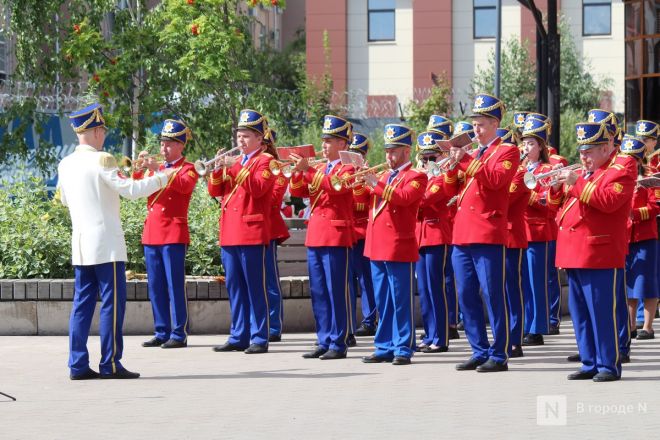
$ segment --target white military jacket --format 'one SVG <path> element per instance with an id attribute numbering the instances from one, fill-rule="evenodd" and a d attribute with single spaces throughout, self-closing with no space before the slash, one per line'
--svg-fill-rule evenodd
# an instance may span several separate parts
<path id="1" fill-rule="evenodd" d="M 72 224 L 72 262 L 73 266 L 84 265 L 93 265 L 127 260 L 126 245 L 120 217 L 120 195 L 131 200 L 148 196 L 166 185 L 168 179 L 164 173 L 158 172 L 154 176 L 139 180 L 128 179 L 120 177 L 116 162 L 112 155 L 99 151 L 88 145 L 78 145 L 74 152 L 63 159 L 58 166 L 59 179 L 58 186 L 62 203 L 69 208 Z"/>

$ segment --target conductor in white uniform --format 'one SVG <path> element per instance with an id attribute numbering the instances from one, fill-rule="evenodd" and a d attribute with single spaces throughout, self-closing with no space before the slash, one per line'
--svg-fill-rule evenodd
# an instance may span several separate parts
<path id="1" fill-rule="evenodd" d="M 125 311 L 126 295 L 125 264 L 127 257 L 125 241 L 120 218 L 120 196 L 131 199 L 145 197 L 166 186 L 171 170 L 160 171 L 151 177 L 136 181 L 121 176 L 113 156 L 102 151 L 106 132 L 102 109 L 99 104 L 93 104 L 70 115 L 72 126 L 78 137 L 79 144 L 74 151 L 60 162 L 58 169 L 59 179 L 58 186 L 62 203 L 68 207 L 72 222 L 72 262 L 75 274 L 75 290 L 69 328 L 69 356 L 70 380 L 101 379 L 131 379 L 139 377 L 139 373 L 130 372 L 121 365 L 123 346 L 122 328 Z M 101 359 L 98 373 L 90 368 L 87 341 L 92 319 L 99 294 L 101 299 L 100 318 Z"/>

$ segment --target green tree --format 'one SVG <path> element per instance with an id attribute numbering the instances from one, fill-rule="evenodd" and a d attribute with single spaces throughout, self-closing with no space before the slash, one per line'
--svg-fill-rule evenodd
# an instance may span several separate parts
<path id="1" fill-rule="evenodd" d="M 434 80 L 434 84 L 430 91 L 430 95 L 420 103 L 411 100 L 406 106 L 407 122 L 417 133 L 425 130 L 431 115 L 435 114 L 440 115 L 449 115 L 452 111 L 452 89 L 445 72 L 436 80 Z"/>

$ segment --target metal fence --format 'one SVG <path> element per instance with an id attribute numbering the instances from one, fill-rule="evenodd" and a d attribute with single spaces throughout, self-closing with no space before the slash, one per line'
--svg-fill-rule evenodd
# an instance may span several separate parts
<path id="1" fill-rule="evenodd" d="M 5 110 L 10 106 L 14 104 L 21 104 L 27 100 L 34 99 L 36 100 L 37 111 L 46 113 L 71 112 L 84 104 L 86 99 L 85 92 L 87 85 L 86 83 L 76 83 L 68 82 L 45 86 L 37 84 L 33 82 L 8 80 L 0 83 L 0 112 Z"/>

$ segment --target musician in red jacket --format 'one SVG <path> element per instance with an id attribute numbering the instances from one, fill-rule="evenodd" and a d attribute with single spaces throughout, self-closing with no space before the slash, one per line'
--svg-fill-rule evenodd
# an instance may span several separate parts
<path id="1" fill-rule="evenodd" d="M 654 338 L 653 323 L 658 302 L 657 265 L 657 244 L 658 234 L 656 217 L 660 212 L 655 195 L 654 188 L 637 184 L 633 197 L 631 218 L 628 223 L 630 240 L 629 245 L 629 252 L 626 259 L 626 285 L 631 328 L 636 329 L 636 316 L 638 303 L 642 301 L 644 312 L 644 324 L 642 329 L 636 334 L 636 338 L 641 340 Z M 642 179 L 646 173 L 644 163 L 646 152 L 645 145 L 642 139 L 626 135 L 623 139 L 621 149 L 622 153 L 630 155 L 637 160 L 639 168 L 639 175 Z"/>
<path id="2" fill-rule="evenodd" d="M 281 341 L 283 317 L 283 303 L 277 259 L 277 247 L 291 236 L 282 216 L 281 207 L 284 196 L 288 187 L 289 179 L 284 173 L 279 166 L 274 166 L 272 172 L 277 172 L 272 193 L 272 199 L 269 209 L 270 231 L 270 239 L 269 244 L 266 248 L 266 259 L 265 263 L 266 275 L 266 288 L 268 296 L 269 316 L 269 342 L 277 342 Z M 278 155 L 275 146 L 277 135 L 276 131 L 269 126 L 264 137 L 265 152 L 277 159 Z"/>
<path id="3" fill-rule="evenodd" d="M 188 312 L 185 285 L 185 256 L 190 240 L 188 225 L 188 208 L 198 177 L 192 163 L 186 161 L 182 153 L 191 135 L 189 128 L 180 120 L 166 119 L 161 132 L 161 143 L 160 152 L 165 162 L 159 165 L 146 151 L 141 152 L 136 163 L 140 168 L 132 174 L 134 179 L 142 179 L 145 175 L 145 168 L 149 176 L 159 169 L 172 168 L 176 171 L 170 178 L 166 187 L 150 196 L 147 201 L 147 211 L 142 238 L 148 281 L 148 289 L 154 318 L 155 334 L 153 338 L 143 343 L 144 347 L 180 348 L 187 346 L 188 326 Z"/>
<path id="4" fill-rule="evenodd" d="M 645 145 L 645 152 L 649 161 L 648 165 L 653 173 L 660 172 L 660 155 L 657 149 L 658 137 L 660 137 L 660 124 L 647 120 L 640 120 L 636 122 L 635 131 L 635 136 L 641 138 Z"/>
<path id="5" fill-rule="evenodd" d="M 445 280 L 447 261 L 450 257 L 449 249 L 451 242 L 452 226 L 451 207 L 447 207 L 447 202 L 458 193 L 457 169 L 449 170 L 433 178 L 431 165 L 440 161 L 443 153 L 435 143 L 448 137 L 436 131 L 429 131 L 420 133 L 417 139 L 417 146 L 422 169 L 426 169 L 429 180 L 418 211 L 416 229 L 416 235 L 419 248 L 419 259 L 416 265 L 416 271 L 420 305 L 425 334 L 418 348 L 425 353 L 444 352 L 448 350 L 449 332 L 449 294 Z"/>
<path id="6" fill-rule="evenodd" d="M 457 203 L 457 213 L 454 221 L 452 262 L 455 272 L 457 289 L 465 324 L 465 332 L 472 349 L 472 358 L 456 366 L 458 370 L 476 370 L 482 372 L 507 371 L 508 354 L 509 318 L 504 286 L 505 247 L 507 238 L 507 215 L 510 185 L 518 167 L 520 158 L 517 146 L 504 143 L 496 134 L 503 111 L 503 104 L 498 98 L 485 94 L 478 94 L 475 99 L 472 122 L 479 147 L 470 155 L 462 148 L 452 148 L 451 155 L 458 168 L 466 174 L 467 181 Z M 493 334 L 493 344 L 489 344 L 484 320 L 483 305 L 479 291 L 481 287 L 486 302 Z"/>
<path id="7" fill-rule="evenodd" d="M 366 363 L 391 362 L 395 365 L 410 365 L 414 349 L 415 339 L 413 313 L 413 298 L 414 264 L 419 258 L 415 229 L 418 208 L 427 185 L 427 176 L 413 169 L 410 160 L 410 153 L 414 135 L 411 129 L 405 126 L 396 124 L 387 124 L 384 129 L 385 155 L 390 171 L 384 173 L 378 178 L 373 174 L 367 175 L 364 181 L 373 188 L 372 192 L 370 216 L 366 232 L 365 255 L 370 258 L 374 289 L 379 318 L 378 325 L 374 341 L 375 352 L 361 360 Z"/>
<path id="8" fill-rule="evenodd" d="M 618 328 L 620 316 L 617 312 L 617 294 L 623 287 L 625 261 L 628 245 L 627 223 L 629 216 L 635 180 L 622 166 L 618 166 L 612 159 L 608 145 L 609 137 L 605 124 L 587 122 L 575 124 L 583 172 L 565 171 L 558 176 L 558 185 L 553 186 L 548 195 L 548 200 L 558 200 L 566 192 L 566 200 L 558 215 L 557 266 L 566 269 L 569 283 L 569 307 L 575 331 L 582 366 L 580 370 L 567 376 L 569 380 L 592 379 L 597 382 L 618 380 L 621 375 L 621 365 Z"/>
<path id="9" fill-rule="evenodd" d="M 264 116 L 256 111 L 247 109 L 241 111 L 236 134 L 237 143 L 242 153 L 234 163 L 219 163 L 220 167 L 213 171 L 207 185 L 211 197 L 222 197 L 222 205 L 219 223 L 220 228 L 219 239 L 224 267 L 232 321 L 228 340 L 225 344 L 213 348 L 216 352 L 243 351 L 247 354 L 267 353 L 269 337 L 269 311 L 264 267 L 267 247 L 271 239 L 270 220 L 270 210 L 272 202 L 272 192 L 275 180 L 270 169 L 273 157 L 264 151 L 263 139 L 268 127 Z"/>
<path id="10" fill-rule="evenodd" d="M 347 149 L 352 137 L 352 124 L 339 116 L 325 115 L 322 138 L 323 155 L 327 162 L 313 167 L 309 165 L 307 158 L 291 155 L 296 162 L 290 185 L 290 191 L 293 196 L 310 198 L 309 218 L 305 243 L 308 249 L 307 255 L 312 305 L 316 324 L 318 346 L 302 356 L 306 358 L 319 358 L 323 360 L 345 359 L 348 347 L 350 306 L 348 285 L 349 273 L 349 253 L 354 242 L 353 217 L 353 191 L 348 177 L 355 172 L 351 165 L 342 165 L 338 152 Z M 345 184 L 340 184 L 342 179 L 347 179 Z"/>

